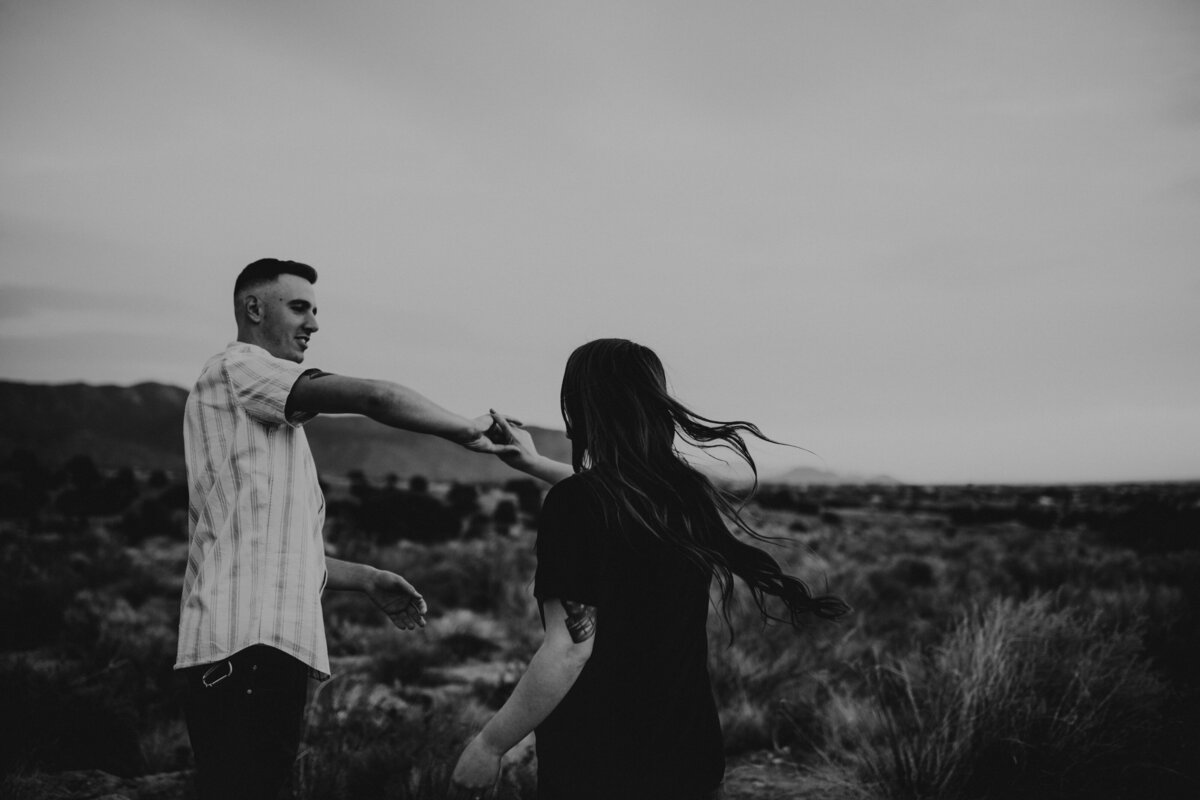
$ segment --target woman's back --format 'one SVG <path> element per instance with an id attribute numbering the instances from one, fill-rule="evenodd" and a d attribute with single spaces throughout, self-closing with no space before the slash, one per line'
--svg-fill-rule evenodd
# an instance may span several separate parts
<path id="1" fill-rule="evenodd" d="M 593 605 L 597 610 L 597 633 L 592 657 L 559 707 L 538 728 L 539 798 L 702 796 L 720 783 L 724 768 L 720 731 L 707 670 L 707 620 L 710 574 L 673 545 L 662 542 L 603 502 L 585 472 L 557 484 L 546 498 L 539 530 L 535 593 L 539 599 L 555 598 Z M 682 524 L 683 509 L 677 498 L 652 498 L 663 506 L 674 526 Z M 721 524 L 716 512 L 705 514 L 688 510 L 707 524 Z"/>
<path id="2" fill-rule="evenodd" d="M 454 771 L 454 784 L 470 791 L 486 787 L 499 770 L 499 757 L 533 728 L 537 729 L 539 800 L 697 799 L 714 796 L 723 775 L 722 739 L 707 670 L 707 613 L 711 580 L 720 588 L 719 604 L 727 619 L 736 578 L 743 582 L 764 619 L 778 619 L 798 627 L 808 613 L 834 620 L 849 608 L 834 596 L 814 597 L 803 581 L 785 573 L 772 556 L 750 542 L 762 540 L 723 493 L 682 458 L 676 444 L 728 449 L 755 469 L 743 433 L 771 442 L 750 422 L 713 420 L 696 414 L 670 395 L 662 363 L 650 349 L 624 339 L 597 339 L 576 349 L 567 361 L 559 399 L 573 453 L 570 468 L 536 453 L 531 436 L 494 414 L 502 434 L 520 450 L 508 462 L 554 485 L 541 511 L 535 591 L 549 624 L 542 644 L 508 701 L 465 750 Z M 752 541 L 743 541 L 724 525 L 726 520 Z"/>

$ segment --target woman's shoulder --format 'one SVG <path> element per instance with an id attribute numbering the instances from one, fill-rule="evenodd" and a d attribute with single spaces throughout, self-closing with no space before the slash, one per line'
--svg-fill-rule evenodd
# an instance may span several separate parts
<path id="1" fill-rule="evenodd" d="M 539 532 L 544 533 L 548 531 L 566 528 L 575 529 L 590 528 L 606 517 L 601 500 L 593 480 L 585 473 L 576 473 L 555 484 L 549 491 L 544 499 L 540 515 Z"/>
<path id="2" fill-rule="evenodd" d="M 554 484 L 548 492 L 544 501 L 545 505 L 554 505 L 566 503 L 577 504 L 584 502 L 593 502 L 598 498 L 590 475 L 586 472 L 578 472 Z"/>

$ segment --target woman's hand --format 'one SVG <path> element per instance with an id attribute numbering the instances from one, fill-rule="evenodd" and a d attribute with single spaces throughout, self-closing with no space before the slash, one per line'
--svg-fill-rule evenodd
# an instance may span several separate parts
<path id="1" fill-rule="evenodd" d="M 490 749 L 484 742 L 482 736 L 476 736 L 468 745 L 458 760 L 451 778 L 451 790 L 450 797 L 454 800 L 480 800 L 489 795 L 499 776 L 502 754 Z"/>
<path id="2" fill-rule="evenodd" d="M 520 422 L 491 410 L 492 426 L 488 431 L 488 435 L 497 445 L 509 445 L 508 451 L 497 454 L 500 459 L 513 468 L 527 472 L 532 469 L 539 456 L 531 434 L 520 426 Z"/>
<path id="3" fill-rule="evenodd" d="M 497 447 L 505 448 L 506 452 L 497 452 L 498 457 L 505 463 L 513 468 L 553 485 L 572 475 L 574 471 L 571 465 L 555 461 L 538 453 L 531 434 L 521 426 L 520 422 L 491 410 L 493 423 L 487 434 L 495 443 Z"/>

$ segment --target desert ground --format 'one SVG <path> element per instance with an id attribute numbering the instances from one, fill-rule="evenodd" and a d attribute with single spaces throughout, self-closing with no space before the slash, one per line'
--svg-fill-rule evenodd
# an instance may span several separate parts
<path id="1" fill-rule="evenodd" d="M 802 630 L 762 622 L 752 604 L 740 596 L 729 624 L 710 613 L 710 671 L 725 738 L 729 798 L 1101 798 L 1198 796 L 1200 717 L 1200 485 L 1182 483 L 1091 486 L 766 486 L 744 511 L 781 563 L 816 589 L 844 596 L 855 611 L 839 624 L 814 620 Z M 186 494 L 178 475 L 99 469 L 85 458 L 47 466 L 28 454 L 14 454 L 0 471 L 0 794 L 7 798 L 113 798 L 172 800 L 192 797 L 191 759 L 172 668 L 186 545 Z M 324 606 L 335 677 L 312 688 L 304 739 L 290 791 L 293 798 L 437 798 L 461 746 L 505 699 L 540 641 L 541 629 L 530 586 L 541 488 L 529 481 L 477 485 L 435 484 L 418 477 L 372 480 L 359 472 L 328 483 L 328 554 L 394 569 L 409 578 L 430 600 L 430 624 L 420 632 L 398 632 L 361 595 L 329 593 Z M 495 798 L 534 798 L 537 767 L 529 740 L 509 755 Z"/>

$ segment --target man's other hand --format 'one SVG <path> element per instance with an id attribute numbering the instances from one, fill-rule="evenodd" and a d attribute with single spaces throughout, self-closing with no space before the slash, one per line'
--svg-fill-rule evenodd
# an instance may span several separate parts
<path id="1" fill-rule="evenodd" d="M 386 614 L 397 628 L 408 630 L 425 626 L 426 602 L 413 586 L 400 576 L 394 573 L 378 569 L 365 591 L 372 602 Z"/>

